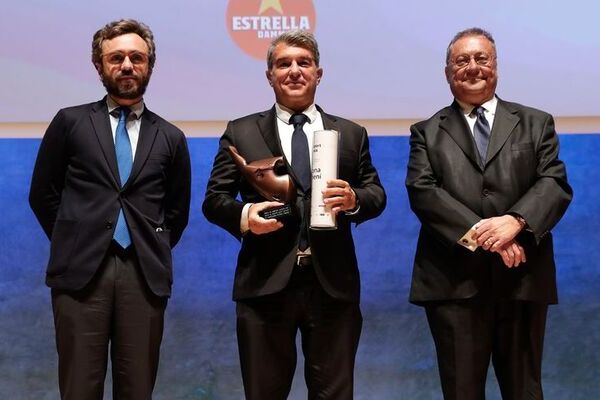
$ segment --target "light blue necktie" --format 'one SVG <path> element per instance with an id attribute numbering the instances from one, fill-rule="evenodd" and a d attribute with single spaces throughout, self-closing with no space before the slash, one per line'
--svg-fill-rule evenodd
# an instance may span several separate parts
<path id="1" fill-rule="evenodd" d="M 116 129 L 115 142 L 115 147 L 119 172 L 121 187 L 125 184 L 130 174 L 133 162 L 132 149 L 126 126 L 128 116 L 131 110 L 127 107 L 119 107 L 119 121 Z M 119 214 L 116 227 L 114 233 L 113 238 L 119 245 L 125 249 L 131 245 L 131 240 L 127 225 L 122 208 L 121 207 Z"/>
<path id="2" fill-rule="evenodd" d="M 473 110 L 473 115 L 477 117 L 474 127 L 474 137 L 480 157 L 482 167 L 484 164 L 485 166 L 488 145 L 490 140 L 491 130 L 487 119 L 484 114 L 485 110 L 483 107 L 479 106 Z"/>

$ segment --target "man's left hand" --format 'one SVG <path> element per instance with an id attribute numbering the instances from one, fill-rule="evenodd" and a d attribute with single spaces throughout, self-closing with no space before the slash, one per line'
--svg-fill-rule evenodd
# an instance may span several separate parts
<path id="1" fill-rule="evenodd" d="M 476 232 L 473 238 L 478 242 L 476 243 L 485 250 L 496 252 L 514 239 L 519 232 L 523 229 L 523 225 L 513 215 L 501 215 L 503 216 L 494 217 L 486 219 L 482 219 L 476 226 Z"/>
<path id="2" fill-rule="evenodd" d="M 322 191 L 324 199 L 324 203 L 326 207 L 330 208 L 335 215 L 341 211 L 351 211 L 355 209 L 357 205 L 355 192 L 346 181 L 337 179 L 327 181 L 327 188 Z"/>

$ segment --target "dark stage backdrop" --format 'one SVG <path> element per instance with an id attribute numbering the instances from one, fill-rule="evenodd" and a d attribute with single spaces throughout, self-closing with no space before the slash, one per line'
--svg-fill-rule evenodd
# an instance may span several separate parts
<path id="1" fill-rule="evenodd" d="M 380 218 L 361 225 L 355 232 L 362 277 L 362 304 L 364 327 L 357 358 L 355 398 L 359 400 L 441 399 L 433 346 L 422 309 L 407 303 L 414 247 L 419 225 L 409 209 L 404 184 L 409 138 L 399 137 L 371 137 L 372 155 L 388 194 L 388 207 Z M 193 200 L 190 224 L 175 252 L 175 276 L 174 293 L 169 303 L 155 400 L 211 399 L 226 400 L 243 398 L 236 347 L 234 306 L 230 294 L 238 243 L 224 231 L 208 223 L 201 214 L 200 207 L 217 142 L 217 138 L 189 139 L 193 163 Z M 40 141 L 36 139 L 0 140 L 0 209 L 4 221 L 0 236 L 0 399 L 58 399 L 53 325 L 48 290 L 43 283 L 49 245 L 27 204 L 30 175 Z M 561 154 L 568 167 L 569 178 L 575 192 L 574 200 L 565 217 L 554 231 L 560 298 L 560 304 L 550 309 L 545 346 L 543 377 L 547 399 L 589 400 L 600 398 L 599 364 L 600 312 L 600 208 L 599 195 L 600 135 L 562 135 Z M 290 399 L 306 399 L 300 359 Z M 487 399 L 500 399 L 491 373 Z M 104 398 L 111 398 L 109 389 Z"/>

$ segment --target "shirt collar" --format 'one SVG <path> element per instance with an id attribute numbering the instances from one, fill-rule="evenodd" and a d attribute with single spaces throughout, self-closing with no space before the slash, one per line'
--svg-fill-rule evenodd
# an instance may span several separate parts
<path id="1" fill-rule="evenodd" d="M 138 101 L 140 102 L 134 104 L 128 107 L 132 110 L 130 115 L 135 115 L 135 119 L 139 119 L 141 116 L 144 110 L 144 104 L 143 100 Z M 116 108 L 121 107 L 109 96 L 107 96 L 107 101 L 106 99 L 109 114 L 113 112 Z"/>
<path id="2" fill-rule="evenodd" d="M 285 123 L 290 125 L 289 121 L 291 116 L 296 113 L 296 112 L 276 102 L 275 107 L 278 120 L 279 119 Z M 309 119 L 309 123 L 314 123 L 318 116 L 318 111 L 315 104 L 313 103 L 301 113 L 305 114 Z"/>
<path id="3" fill-rule="evenodd" d="M 495 94 L 491 99 L 480 105 L 489 113 L 494 115 L 497 107 L 498 100 Z M 455 99 L 460 106 L 462 111 L 466 115 L 470 115 L 475 107 L 475 105 L 468 104 L 461 101 L 457 99 Z"/>

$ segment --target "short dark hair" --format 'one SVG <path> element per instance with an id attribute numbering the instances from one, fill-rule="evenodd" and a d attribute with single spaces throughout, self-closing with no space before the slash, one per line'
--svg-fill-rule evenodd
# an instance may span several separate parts
<path id="1" fill-rule="evenodd" d="M 315 63 L 317 67 L 319 66 L 320 56 L 317 42 L 314 36 L 311 32 L 304 30 L 292 30 L 284 33 L 274 38 L 269 47 L 267 53 L 267 66 L 269 70 L 272 68 L 274 60 L 272 59 L 275 48 L 279 43 L 284 43 L 290 46 L 300 47 L 309 50 L 312 54 Z"/>
<path id="2" fill-rule="evenodd" d="M 151 71 L 156 61 L 156 49 L 153 37 L 153 34 L 149 27 L 143 23 L 132 19 L 121 19 L 107 24 L 96 32 L 93 37 L 92 46 L 92 62 L 96 65 L 100 65 L 102 57 L 102 44 L 104 40 L 110 40 L 114 38 L 125 34 L 134 33 L 140 36 L 146 43 L 148 48 L 149 67 Z"/>
<path id="3" fill-rule="evenodd" d="M 496 51 L 495 41 L 491 33 L 481 28 L 477 27 L 471 27 L 473 28 L 466 29 L 457 33 L 452 39 L 449 44 L 447 48 L 446 57 L 446 64 L 450 63 L 450 54 L 452 46 L 460 39 L 471 36 L 482 36 L 486 38 L 492 45 L 495 53 Z"/>

